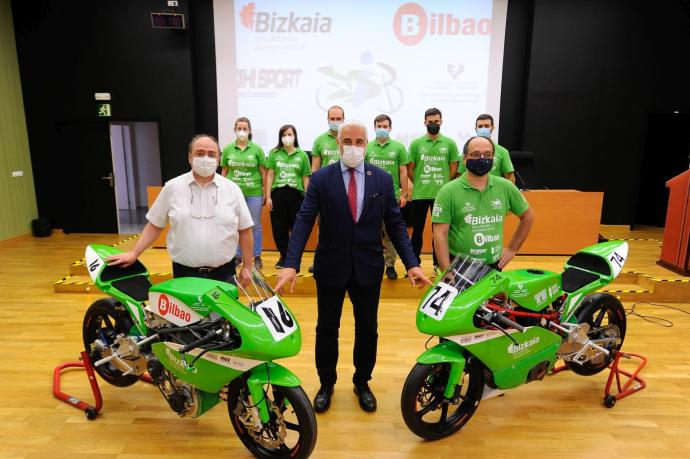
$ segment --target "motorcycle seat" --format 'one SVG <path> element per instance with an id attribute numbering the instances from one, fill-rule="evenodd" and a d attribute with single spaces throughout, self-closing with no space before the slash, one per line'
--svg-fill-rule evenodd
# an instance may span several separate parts
<path id="1" fill-rule="evenodd" d="M 600 279 L 600 276 L 574 267 L 567 267 L 561 276 L 562 290 L 567 293 L 571 293 L 591 283 Z"/>

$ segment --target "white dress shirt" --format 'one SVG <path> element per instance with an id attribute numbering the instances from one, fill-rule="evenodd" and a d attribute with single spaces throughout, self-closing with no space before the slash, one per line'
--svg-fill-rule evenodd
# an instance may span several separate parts
<path id="1" fill-rule="evenodd" d="M 166 240 L 167 248 L 173 262 L 192 267 L 217 267 L 229 262 L 235 257 L 239 243 L 238 231 L 252 227 L 254 223 L 240 188 L 233 182 L 215 173 L 213 180 L 203 187 L 197 184 L 191 171 L 167 182 L 146 216 L 148 222 L 162 229 L 169 221 L 170 225 Z"/>

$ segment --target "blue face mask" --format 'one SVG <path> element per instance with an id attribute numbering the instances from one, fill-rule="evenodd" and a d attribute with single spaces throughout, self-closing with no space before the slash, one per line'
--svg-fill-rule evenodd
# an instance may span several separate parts
<path id="1" fill-rule="evenodd" d="M 378 139 L 380 139 L 384 140 L 389 138 L 389 132 L 387 129 L 381 128 L 376 128 L 375 130 L 375 134 Z"/>
<path id="2" fill-rule="evenodd" d="M 466 167 L 468 171 L 477 176 L 483 176 L 490 172 L 493 166 L 493 158 L 479 158 L 475 159 L 468 159 L 466 163 Z"/>
<path id="3" fill-rule="evenodd" d="M 339 127 L 342 123 L 343 122 L 329 122 L 329 129 L 334 132 L 337 132 Z"/>
<path id="4" fill-rule="evenodd" d="M 489 138 L 490 138 L 491 134 L 491 130 L 490 128 L 482 127 L 481 128 L 477 128 L 476 131 L 477 135 L 482 137 Z"/>

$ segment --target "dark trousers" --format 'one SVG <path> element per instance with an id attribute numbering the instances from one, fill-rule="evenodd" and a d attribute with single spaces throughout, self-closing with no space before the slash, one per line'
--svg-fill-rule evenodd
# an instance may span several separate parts
<path id="1" fill-rule="evenodd" d="M 271 199 L 273 203 L 273 209 L 270 213 L 271 223 L 274 241 L 280 253 L 280 257 L 284 259 L 287 251 L 289 238 L 298 212 L 304 198 L 301 192 L 288 186 L 274 189 L 271 193 Z"/>
<path id="2" fill-rule="evenodd" d="M 377 346 L 377 315 L 381 284 L 380 281 L 374 284 L 365 286 L 358 285 L 354 271 L 347 284 L 343 286 L 335 286 L 316 281 L 317 292 L 318 314 L 316 330 L 316 344 L 315 349 L 316 365 L 321 384 L 326 385 L 335 384 L 337 378 L 338 344 L 339 330 L 344 298 L 346 291 L 352 303 L 355 322 L 355 337 L 353 353 L 353 359 L 355 370 L 353 381 L 354 385 L 363 384 L 370 380 L 376 360 Z"/>
<path id="3" fill-rule="evenodd" d="M 187 277 L 195 277 L 216 280 L 235 284 L 234 278 L 236 271 L 235 261 L 233 260 L 226 264 L 212 270 L 205 268 L 198 268 L 190 267 L 173 262 L 172 265 L 174 278 Z"/>
<path id="4" fill-rule="evenodd" d="M 423 244 L 423 236 L 427 214 L 433 208 L 434 200 L 432 199 L 420 199 L 411 201 L 413 217 L 413 230 L 411 239 L 414 253 L 420 263 L 422 262 L 420 256 Z M 433 249 L 433 234 L 432 236 L 432 253 L 434 266 L 438 266 L 438 263 L 435 252 Z"/>

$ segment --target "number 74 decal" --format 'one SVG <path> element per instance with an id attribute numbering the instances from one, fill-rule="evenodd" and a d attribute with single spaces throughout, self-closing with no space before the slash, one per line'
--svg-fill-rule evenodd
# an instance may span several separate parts
<path id="1" fill-rule="evenodd" d="M 439 282 L 428 294 L 420 306 L 420 311 L 425 314 L 439 321 L 443 318 L 448 308 L 458 293 L 457 289 L 443 282 Z"/>
<path id="2" fill-rule="evenodd" d="M 255 309 L 262 319 L 271 333 L 275 341 L 280 341 L 294 332 L 298 327 L 296 320 L 291 315 L 285 306 L 280 301 L 277 296 L 274 296 L 258 304 Z"/>

